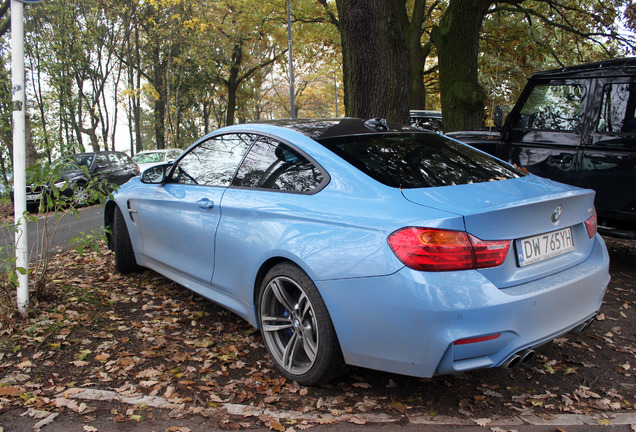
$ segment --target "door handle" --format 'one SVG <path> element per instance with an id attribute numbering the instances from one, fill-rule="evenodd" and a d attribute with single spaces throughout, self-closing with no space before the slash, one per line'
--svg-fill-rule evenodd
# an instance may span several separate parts
<path id="1" fill-rule="evenodd" d="M 202 199 L 197 201 L 196 204 L 199 207 L 203 209 L 212 209 L 214 206 L 214 202 L 206 198 L 204 198 Z"/>

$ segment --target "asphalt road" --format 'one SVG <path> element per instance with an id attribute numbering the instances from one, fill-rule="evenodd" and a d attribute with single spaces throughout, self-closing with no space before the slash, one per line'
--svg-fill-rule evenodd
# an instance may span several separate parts
<path id="1" fill-rule="evenodd" d="M 66 214 L 59 220 L 52 214 L 48 215 L 38 216 L 37 222 L 29 222 L 27 228 L 30 261 L 41 254 L 44 248 L 44 244 L 48 243 L 48 248 L 51 252 L 56 253 L 76 246 L 70 241 L 73 237 L 78 236 L 81 232 L 88 234 L 95 230 L 99 230 L 103 225 L 103 206 L 99 205 L 79 209 L 80 216 L 79 220 L 71 214 Z M 0 247 L 14 243 L 13 235 L 5 230 L 0 230 Z M 35 244 L 38 237 L 42 240 L 39 244 Z M 48 236 L 43 235 L 47 232 L 51 234 Z"/>

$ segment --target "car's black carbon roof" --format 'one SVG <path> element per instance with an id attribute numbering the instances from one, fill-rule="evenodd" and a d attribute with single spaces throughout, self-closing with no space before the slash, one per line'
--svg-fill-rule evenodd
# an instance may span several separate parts
<path id="1" fill-rule="evenodd" d="M 385 133 L 388 132 L 414 132 L 421 133 L 422 129 L 414 128 L 397 123 L 386 122 L 384 119 L 373 119 L 365 120 L 357 118 L 336 118 L 332 119 L 288 119 L 261 121 L 264 123 L 296 130 L 316 140 L 319 140 L 344 136 Z"/>

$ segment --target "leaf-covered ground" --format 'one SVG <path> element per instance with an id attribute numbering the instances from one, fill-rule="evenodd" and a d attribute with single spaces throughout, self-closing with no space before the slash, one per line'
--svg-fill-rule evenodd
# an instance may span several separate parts
<path id="1" fill-rule="evenodd" d="M 116 422 L 141 422 L 201 415 L 220 428 L 235 429 L 263 426 L 278 430 L 303 430 L 319 423 L 345 422 L 366 423 L 375 416 L 434 419 L 443 416 L 479 419 L 495 419 L 527 414 L 550 416 L 569 412 L 593 415 L 602 424 L 614 414 L 636 411 L 636 304 L 636 242 L 608 240 L 612 261 L 612 280 L 599 319 L 584 335 L 562 337 L 539 349 L 535 360 L 522 369 L 494 369 L 423 379 L 352 368 L 345 377 L 327 386 L 310 388 L 297 385 L 277 373 L 264 348 L 259 333 L 233 314 L 150 271 L 130 276 L 117 275 L 112 265 L 113 255 L 105 249 L 82 256 L 73 251 L 57 256 L 55 264 L 60 269 L 46 299 L 39 302 L 27 321 L 16 324 L 14 328 L 0 330 L 0 417 L 26 415 L 41 419 L 43 425 L 54 421 L 56 414 L 76 416 L 90 431 L 92 422 L 106 418 Z M 88 391 L 100 397 L 84 399 L 74 397 Z"/>

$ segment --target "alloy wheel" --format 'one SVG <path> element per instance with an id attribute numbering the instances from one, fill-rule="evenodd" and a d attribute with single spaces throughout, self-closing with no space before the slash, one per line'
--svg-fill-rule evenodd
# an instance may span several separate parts
<path id="1" fill-rule="evenodd" d="M 300 285 L 290 278 L 285 276 L 278 276 L 271 280 L 264 289 L 260 309 L 261 323 L 263 336 L 272 356 L 282 369 L 293 375 L 301 375 L 310 370 L 316 359 L 319 343 L 319 333 L 318 324 L 312 303 L 304 289 Z"/>

